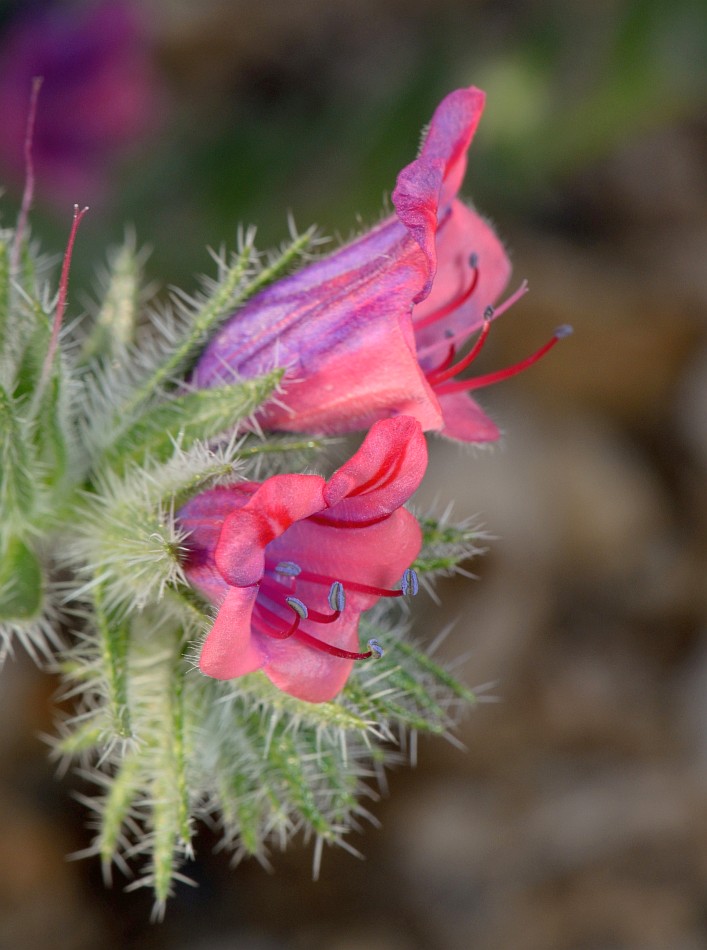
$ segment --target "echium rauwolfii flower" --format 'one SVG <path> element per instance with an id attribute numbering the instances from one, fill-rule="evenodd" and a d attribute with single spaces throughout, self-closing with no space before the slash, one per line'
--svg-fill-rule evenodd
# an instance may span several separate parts
<path id="1" fill-rule="evenodd" d="M 421 547 L 421 532 L 417 519 L 402 507 L 421 482 L 427 463 L 426 443 L 419 423 L 408 415 L 375 423 L 358 451 L 327 481 L 314 474 L 276 474 L 262 483 L 246 482 L 201 493 L 179 511 L 179 522 L 189 533 L 185 568 L 188 579 L 220 608 L 201 651 L 199 666 L 203 673 L 218 679 L 230 679 L 262 669 L 276 686 L 292 695 L 315 703 L 332 699 L 343 688 L 355 661 L 382 652 L 376 640 L 370 640 L 368 652 L 358 652 L 359 615 L 382 597 L 415 592 L 418 580 L 409 568 Z M 402 577 L 401 589 L 389 589 Z"/>
<path id="2" fill-rule="evenodd" d="M 278 365 L 287 369 L 285 394 L 258 414 L 260 424 L 273 429 L 334 433 L 364 428 L 375 420 L 404 412 L 418 419 L 425 430 L 438 430 L 461 441 L 482 442 L 498 439 L 499 430 L 468 393 L 514 374 L 537 359 L 570 330 L 564 326 L 536 353 L 510 368 L 471 379 L 456 378 L 472 363 L 488 334 L 491 318 L 503 312 L 525 292 L 524 284 L 496 310 L 492 307 L 507 283 L 511 267 L 502 245 L 488 222 L 456 197 L 466 170 L 466 154 L 484 108 L 484 92 L 472 87 L 448 94 L 435 112 L 418 158 L 400 172 L 391 198 L 397 213 L 340 250 L 267 288 L 233 316 L 213 338 L 197 365 L 193 380 L 200 388 L 260 375 Z M 457 361 L 457 350 L 475 331 L 481 331 L 471 351 Z"/>
<path id="3" fill-rule="evenodd" d="M 400 173 L 393 199 L 397 214 L 336 253 L 288 277 L 293 264 L 315 244 L 314 230 L 297 236 L 281 253 L 264 259 L 253 246 L 254 232 L 242 232 L 234 254 L 217 256 L 217 273 L 196 295 L 179 294 L 156 316 L 145 310 L 140 255 L 130 241 L 113 258 L 96 316 L 63 332 L 74 243 L 85 211 L 76 206 L 57 287 L 45 285 L 42 260 L 27 237 L 34 182 L 30 160 L 16 229 L 0 228 L 0 661 L 21 644 L 64 676 L 66 708 L 55 742 L 57 755 L 78 760 L 99 791 L 90 801 L 97 833 L 87 853 L 99 855 L 106 872 L 144 858 L 143 872 L 131 886 L 151 885 L 160 913 L 191 853 L 198 820 L 222 829 L 224 847 L 263 859 L 271 841 L 282 847 L 295 832 L 315 838 L 315 869 L 324 843 L 340 843 L 366 812 L 360 803 L 375 769 L 409 732 L 446 735 L 474 695 L 406 636 L 398 600 L 437 574 L 450 573 L 479 551 L 473 525 L 414 514 L 404 507 L 422 480 L 428 460 L 424 429 L 476 442 L 495 438 L 498 431 L 469 396 L 469 391 L 511 374 L 529 362 L 472 380 L 458 379 L 488 335 L 492 306 L 506 284 L 509 263 L 491 227 L 456 198 L 484 96 L 472 88 L 452 93 L 438 108 L 418 159 Z M 360 448 L 328 480 L 313 473 L 326 444 L 316 434 L 368 428 Z M 33 83 L 24 145 L 29 156 L 35 116 L 40 129 L 39 83 Z M 461 360 L 456 352 L 474 330 L 477 342 Z M 303 430 L 304 436 L 276 435 L 270 429 Z"/>

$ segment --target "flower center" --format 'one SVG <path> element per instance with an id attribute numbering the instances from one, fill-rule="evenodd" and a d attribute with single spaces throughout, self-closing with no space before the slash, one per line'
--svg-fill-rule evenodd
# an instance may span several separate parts
<path id="1" fill-rule="evenodd" d="M 260 590 L 264 597 L 259 597 L 256 603 L 260 632 L 274 639 L 281 640 L 292 638 L 329 655 L 356 660 L 383 656 L 383 650 L 376 639 L 368 640 L 368 652 L 348 651 L 325 641 L 301 629 L 300 622 L 306 619 L 309 623 L 330 624 L 336 622 L 344 611 L 346 603 L 346 590 L 382 597 L 397 597 L 416 594 L 420 588 L 415 570 L 409 569 L 404 572 L 400 589 L 393 590 L 351 581 L 342 581 L 317 573 L 305 570 L 293 561 L 284 561 L 266 569 L 266 573 L 260 582 Z M 296 595 L 297 581 L 329 587 L 327 599 L 331 612 L 327 613 L 311 608 Z M 267 607 L 263 601 L 269 601 L 275 607 L 287 607 L 295 614 L 290 626 L 282 630 L 282 619 L 280 615 Z"/>
<path id="2" fill-rule="evenodd" d="M 536 351 L 517 363 L 497 371 L 467 379 L 454 379 L 463 371 L 469 367 L 479 354 L 489 334 L 492 319 L 499 316 L 507 310 L 527 292 L 527 284 L 524 280 L 517 290 L 498 307 L 487 306 L 483 314 L 483 320 L 478 337 L 469 351 L 463 358 L 455 362 L 457 347 L 466 337 L 466 332 L 447 330 L 442 338 L 421 348 L 418 352 L 418 358 L 423 358 L 440 345 L 447 344 L 448 350 L 441 362 L 425 372 L 425 377 L 437 396 L 458 392 L 475 390 L 501 381 L 518 374 L 539 360 L 562 339 L 573 332 L 571 326 L 563 325 L 557 328 L 551 338 Z M 478 284 L 480 273 L 478 255 L 472 253 L 468 260 L 470 276 L 461 291 L 446 304 L 413 323 L 416 331 L 424 328 L 444 319 L 466 303 L 471 298 Z"/>

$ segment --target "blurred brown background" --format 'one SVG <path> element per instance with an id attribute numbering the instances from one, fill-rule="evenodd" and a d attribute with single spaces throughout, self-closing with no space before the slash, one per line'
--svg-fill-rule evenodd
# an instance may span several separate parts
<path id="1" fill-rule="evenodd" d="M 57 780 L 40 736 L 51 730 L 53 682 L 20 655 L 2 671 L 0 702 L 0 948 L 173 950 L 697 950 L 707 945 L 707 246 L 705 79 L 707 24 L 702 2 L 482 0 L 259 0 L 145 0 L 121 43 L 106 47 L 114 31 L 89 27 L 85 38 L 52 40 L 48 16 L 84 16 L 87 3 L 4 3 L 0 8 L 0 88 L 5 124 L 0 170 L 9 187 L 1 205 L 5 222 L 16 212 L 21 165 L 7 132 L 13 107 L 22 115 L 34 28 L 46 46 L 45 95 L 62 121 L 45 127 L 33 227 L 49 249 L 62 247 L 73 200 L 93 205 L 76 247 L 75 313 L 108 244 L 120 240 L 127 220 L 153 249 L 150 275 L 191 289 L 194 274 L 209 267 L 204 246 L 233 242 L 238 222 L 259 223 L 261 247 L 285 238 L 288 209 L 302 228 L 315 220 L 329 233 L 347 236 L 362 221 L 375 221 L 398 170 L 414 156 L 420 129 L 445 91 L 472 82 L 488 91 L 487 109 L 470 161 L 465 192 L 494 221 L 513 254 L 516 281 L 527 276 L 532 292 L 496 324 L 484 360 L 493 368 L 523 357 L 562 323 L 573 323 L 576 334 L 530 372 L 480 396 L 506 433 L 500 448 L 476 453 L 433 439 L 431 464 L 419 508 L 454 499 L 457 516 L 475 515 L 494 538 L 486 557 L 469 566 L 479 579 L 454 578 L 438 584 L 442 605 L 417 600 L 417 633 L 429 639 L 454 620 L 442 654 L 467 657 L 457 670 L 470 685 L 494 683 L 458 731 L 466 752 L 440 741 L 420 741 L 417 767 L 392 772 L 389 791 L 372 810 L 383 825 L 354 838 L 366 860 L 329 851 L 319 883 L 311 882 L 311 852 L 304 847 L 273 855 L 274 875 L 251 863 L 231 871 L 205 829 L 191 873 L 199 888 L 180 887 L 162 926 L 149 924 L 149 895 L 104 889 L 96 861 L 66 863 L 65 854 L 88 845 L 87 812 L 73 797 L 79 778 Z M 89 87 L 100 97 L 75 107 L 77 91 Z"/>

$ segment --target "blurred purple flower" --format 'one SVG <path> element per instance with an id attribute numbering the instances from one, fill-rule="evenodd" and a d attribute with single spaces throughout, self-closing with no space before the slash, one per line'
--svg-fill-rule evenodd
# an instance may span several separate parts
<path id="1" fill-rule="evenodd" d="M 5 176 L 20 184 L 24 175 L 24 139 L 32 77 L 44 77 L 34 133 L 33 154 L 39 196 L 58 206 L 105 200 L 116 161 L 155 128 L 162 98 L 158 76 L 150 53 L 148 36 L 136 6 L 126 0 L 108 0 L 98 3 L 63 5 L 43 2 L 27 4 L 0 39 L 0 114 L 3 126 L 0 142 L 0 165 Z"/>

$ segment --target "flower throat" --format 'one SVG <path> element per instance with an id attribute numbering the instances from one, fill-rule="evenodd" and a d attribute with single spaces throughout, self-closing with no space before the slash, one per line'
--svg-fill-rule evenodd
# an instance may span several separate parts
<path id="1" fill-rule="evenodd" d="M 383 650 L 377 640 L 371 638 L 367 644 L 369 648 L 367 652 L 353 652 L 333 645 L 301 629 L 300 620 L 323 624 L 335 623 L 344 611 L 346 602 L 346 590 L 381 597 L 399 597 L 417 594 L 419 589 L 417 574 L 413 569 L 406 570 L 403 575 L 400 589 L 393 590 L 351 581 L 340 581 L 324 575 L 302 569 L 299 565 L 291 561 L 282 561 L 268 571 L 260 582 L 261 591 L 270 599 L 280 606 L 284 604 L 295 614 L 292 623 L 284 630 L 279 627 L 282 618 L 259 602 L 257 606 L 263 624 L 259 626 L 262 632 L 269 637 L 279 640 L 293 638 L 324 653 L 345 659 L 359 660 L 383 657 Z M 330 587 L 327 598 L 331 613 L 324 613 L 308 607 L 295 593 L 298 580 Z"/>

